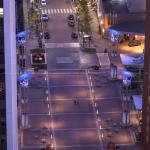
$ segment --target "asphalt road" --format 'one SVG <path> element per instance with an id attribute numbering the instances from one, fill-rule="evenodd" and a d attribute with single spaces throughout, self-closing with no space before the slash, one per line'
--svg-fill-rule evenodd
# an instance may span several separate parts
<path id="1" fill-rule="evenodd" d="M 123 147 L 132 148 L 134 142 L 128 128 L 123 129 L 119 126 L 122 119 L 122 107 L 120 93 L 116 82 L 109 80 L 110 75 L 110 71 L 106 69 L 98 71 L 88 71 L 87 67 L 94 64 L 100 65 L 96 54 L 90 54 L 82 52 L 79 44 L 77 40 L 73 40 L 70 36 L 71 32 L 75 30 L 67 25 L 67 17 L 72 11 L 71 5 L 64 0 L 49 0 L 47 7 L 42 7 L 42 12 L 47 12 L 49 15 L 49 21 L 42 27 L 50 32 L 51 37 L 49 40 L 45 40 L 45 45 L 47 56 L 47 70 L 36 72 L 33 71 L 33 76 L 29 83 L 29 87 L 25 89 L 25 93 L 27 101 L 22 104 L 22 125 L 21 144 L 22 150 L 39 150 L 49 144 L 54 150 L 105 150 L 107 146 L 107 143 L 111 141 Z"/>

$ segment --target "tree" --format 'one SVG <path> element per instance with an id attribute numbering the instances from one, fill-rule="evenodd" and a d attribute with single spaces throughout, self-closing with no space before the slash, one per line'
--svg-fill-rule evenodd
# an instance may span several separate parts
<path id="1" fill-rule="evenodd" d="M 89 10 L 88 5 L 86 0 L 81 0 L 83 1 L 79 0 L 77 1 L 78 11 L 78 16 L 80 19 L 80 21 L 82 32 L 86 32 L 84 33 L 89 34 L 91 33 L 91 26 L 90 26 L 92 19 L 89 14 Z"/>

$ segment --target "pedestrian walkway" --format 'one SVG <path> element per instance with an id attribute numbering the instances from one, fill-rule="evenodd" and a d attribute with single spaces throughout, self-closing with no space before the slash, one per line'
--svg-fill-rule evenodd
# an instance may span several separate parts
<path id="1" fill-rule="evenodd" d="M 103 68 L 109 68 L 110 66 L 110 60 L 108 54 L 109 53 L 97 53 L 97 55 L 99 59 L 100 66 Z"/>
<path id="2" fill-rule="evenodd" d="M 73 61 L 71 57 L 57 57 L 56 59 L 57 63 L 73 63 Z"/>
<path id="3" fill-rule="evenodd" d="M 45 48 L 79 48 L 80 46 L 80 44 L 78 43 L 45 43 Z"/>
<path id="4" fill-rule="evenodd" d="M 59 9 L 53 8 L 55 9 L 44 9 L 40 10 L 42 11 L 42 14 L 46 14 L 44 13 L 53 15 L 60 14 L 68 14 L 75 13 L 75 11 L 74 10 L 69 8 L 63 9 Z"/>

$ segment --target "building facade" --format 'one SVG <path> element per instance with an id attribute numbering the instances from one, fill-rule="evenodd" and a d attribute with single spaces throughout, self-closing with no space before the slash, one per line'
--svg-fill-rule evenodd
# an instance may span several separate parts
<path id="1" fill-rule="evenodd" d="M 5 124 L 5 133 L 6 133 L 5 137 L 7 142 L 5 142 L 5 146 L 4 150 L 18 150 L 18 131 L 17 108 L 17 79 L 16 81 L 17 75 L 17 71 L 16 66 L 17 68 L 16 61 L 16 26 L 15 7 L 15 0 L 3 0 L 3 40 L 4 38 L 3 46 L 4 72 L 5 84 L 4 82 L 5 92 L 5 97 L 4 102 L 5 100 L 4 107 L 5 107 L 3 112 L 6 114 Z M 0 148 L 2 150 L 4 149 L 2 149 Z"/>
<path id="2" fill-rule="evenodd" d="M 149 29 L 150 23 L 150 1 L 148 0 L 147 0 L 146 7 L 146 24 L 145 41 L 145 46 L 144 63 L 144 84 L 143 101 L 142 118 L 142 148 L 140 149 L 145 150 L 149 150 L 150 148 L 150 27 Z"/>
<path id="3" fill-rule="evenodd" d="M 5 58 L 4 53 L 4 32 L 3 11 L 3 1 L 0 1 L 0 149 L 2 150 L 6 150 L 7 148 L 7 142 L 6 138 L 7 140 L 6 125 L 6 97 L 5 93 L 6 95 L 5 88 L 5 63 L 4 56 Z"/>

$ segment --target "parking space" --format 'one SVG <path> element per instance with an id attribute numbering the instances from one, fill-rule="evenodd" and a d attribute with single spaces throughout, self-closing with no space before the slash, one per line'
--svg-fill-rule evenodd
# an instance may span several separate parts
<path id="1" fill-rule="evenodd" d="M 33 150 L 35 146 L 35 149 L 37 146 L 38 150 L 40 149 L 38 148 L 46 145 L 44 144 L 50 143 L 52 142 L 50 138 L 49 139 L 50 133 L 50 132 L 46 130 L 45 131 L 43 130 L 38 130 L 36 131 L 32 130 L 34 131 L 30 130 L 26 130 L 25 132 L 24 130 L 23 139 L 25 139 L 23 144 Z"/>
<path id="2" fill-rule="evenodd" d="M 53 100 L 60 100 L 75 99 L 85 99 L 90 97 L 89 92 L 89 87 L 87 86 L 73 86 L 67 87 L 66 86 L 62 87 L 50 88 L 51 94 L 52 101 Z"/>
<path id="3" fill-rule="evenodd" d="M 96 128 L 96 124 L 94 114 L 70 114 L 68 115 L 58 115 L 54 116 L 53 114 L 54 129 L 56 130 L 59 129 L 57 130 L 62 129 L 60 130 L 67 129 L 72 129 L 72 130 L 80 128 Z"/>
<path id="4" fill-rule="evenodd" d="M 121 144 L 125 145 L 129 145 L 133 144 L 133 141 L 131 136 L 130 135 L 130 131 L 126 128 L 120 130 L 118 129 L 119 130 L 114 129 L 107 131 L 109 130 L 102 130 L 102 132 L 104 136 L 103 140 L 104 144 L 106 141 L 107 143 L 111 141 L 112 142 L 116 144 L 116 145 L 120 145 L 118 144 L 123 145 Z"/>
<path id="5" fill-rule="evenodd" d="M 41 101 L 29 101 L 27 104 L 27 109 L 28 113 L 33 114 L 47 114 L 49 109 L 48 108 L 48 102 L 45 100 Z"/>
<path id="6" fill-rule="evenodd" d="M 106 113 L 121 113 L 122 111 L 122 106 L 120 98 L 109 98 L 111 99 L 107 98 L 109 99 L 97 99 L 96 102 L 98 107 L 101 112 Z M 111 105 L 110 106 L 110 107 L 107 106 Z"/>
<path id="7" fill-rule="evenodd" d="M 43 88 L 33 87 L 35 88 L 31 87 L 33 88 L 29 87 L 27 92 L 28 98 L 28 99 L 32 101 L 33 100 L 40 100 L 38 99 L 42 100 L 46 100 L 46 92 L 47 88 Z"/>
<path id="8" fill-rule="evenodd" d="M 87 80 L 85 74 L 78 72 L 80 73 L 76 72 L 78 73 L 65 73 L 61 72 L 63 73 L 59 72 L 61 73 L 51 73 L 49 76 L 51 85 L 56 85 L 54 86 L 61 85 L 87 85 Z"/>
<path id="9" fill-rule="evenodd" d="M 97 130 L 93 129 L 95 130 L 92 130 L 88 129 L 86 130 L 82 129 L 84 130 L 66 131 L 61 131 L 55 132 L 55 138 L 57 145 L 62 146 L 72 146 L 72 147 L 76 145 L 81 145 L 82 148 L 82 145 L 88 145 L 86 146 L 90 145 L 90 146 L 94 145 L 98 145 L 100 144 L 99 142 L 99 138 L 97 132 Z"/>
<path id="10" fill-rule="evenodd" d="M 29 126 L 30 124 L 31 128 L 35 129 L 34 128 L 36 129 L 37 128 L 43 129 L 44 128 L 51 128 L 51 120 L 49 119 L 51 119 L 49 115 L 48 114 L 46 115 L 29 115 Z"/>
<path id="11" fill-rule="evenodd" d="M 103 86 L 96 88 L 95 89 L 95 98 L 99 98 L 97 99 L 102 98 L 106 98 L 106 99 L 110 97 L 111 98 L 119 98 L 119 93 L 117 89 L 116 85 L 111 85 L 107 86 Z"/>
<path id="12" fill-rule="evenodd" d="M 75 105 L 73 100 L 66 100 L 60 101 L 62 100 L 58 101 L 59 100 L 55 101 L 52 101 L 52 112 L 53 114 L 62 113 L 93 113 L 92 103 L 91 103 L 90 99 L 88 100 L 81 100 L 79 101 L 79 105 Z"/>

